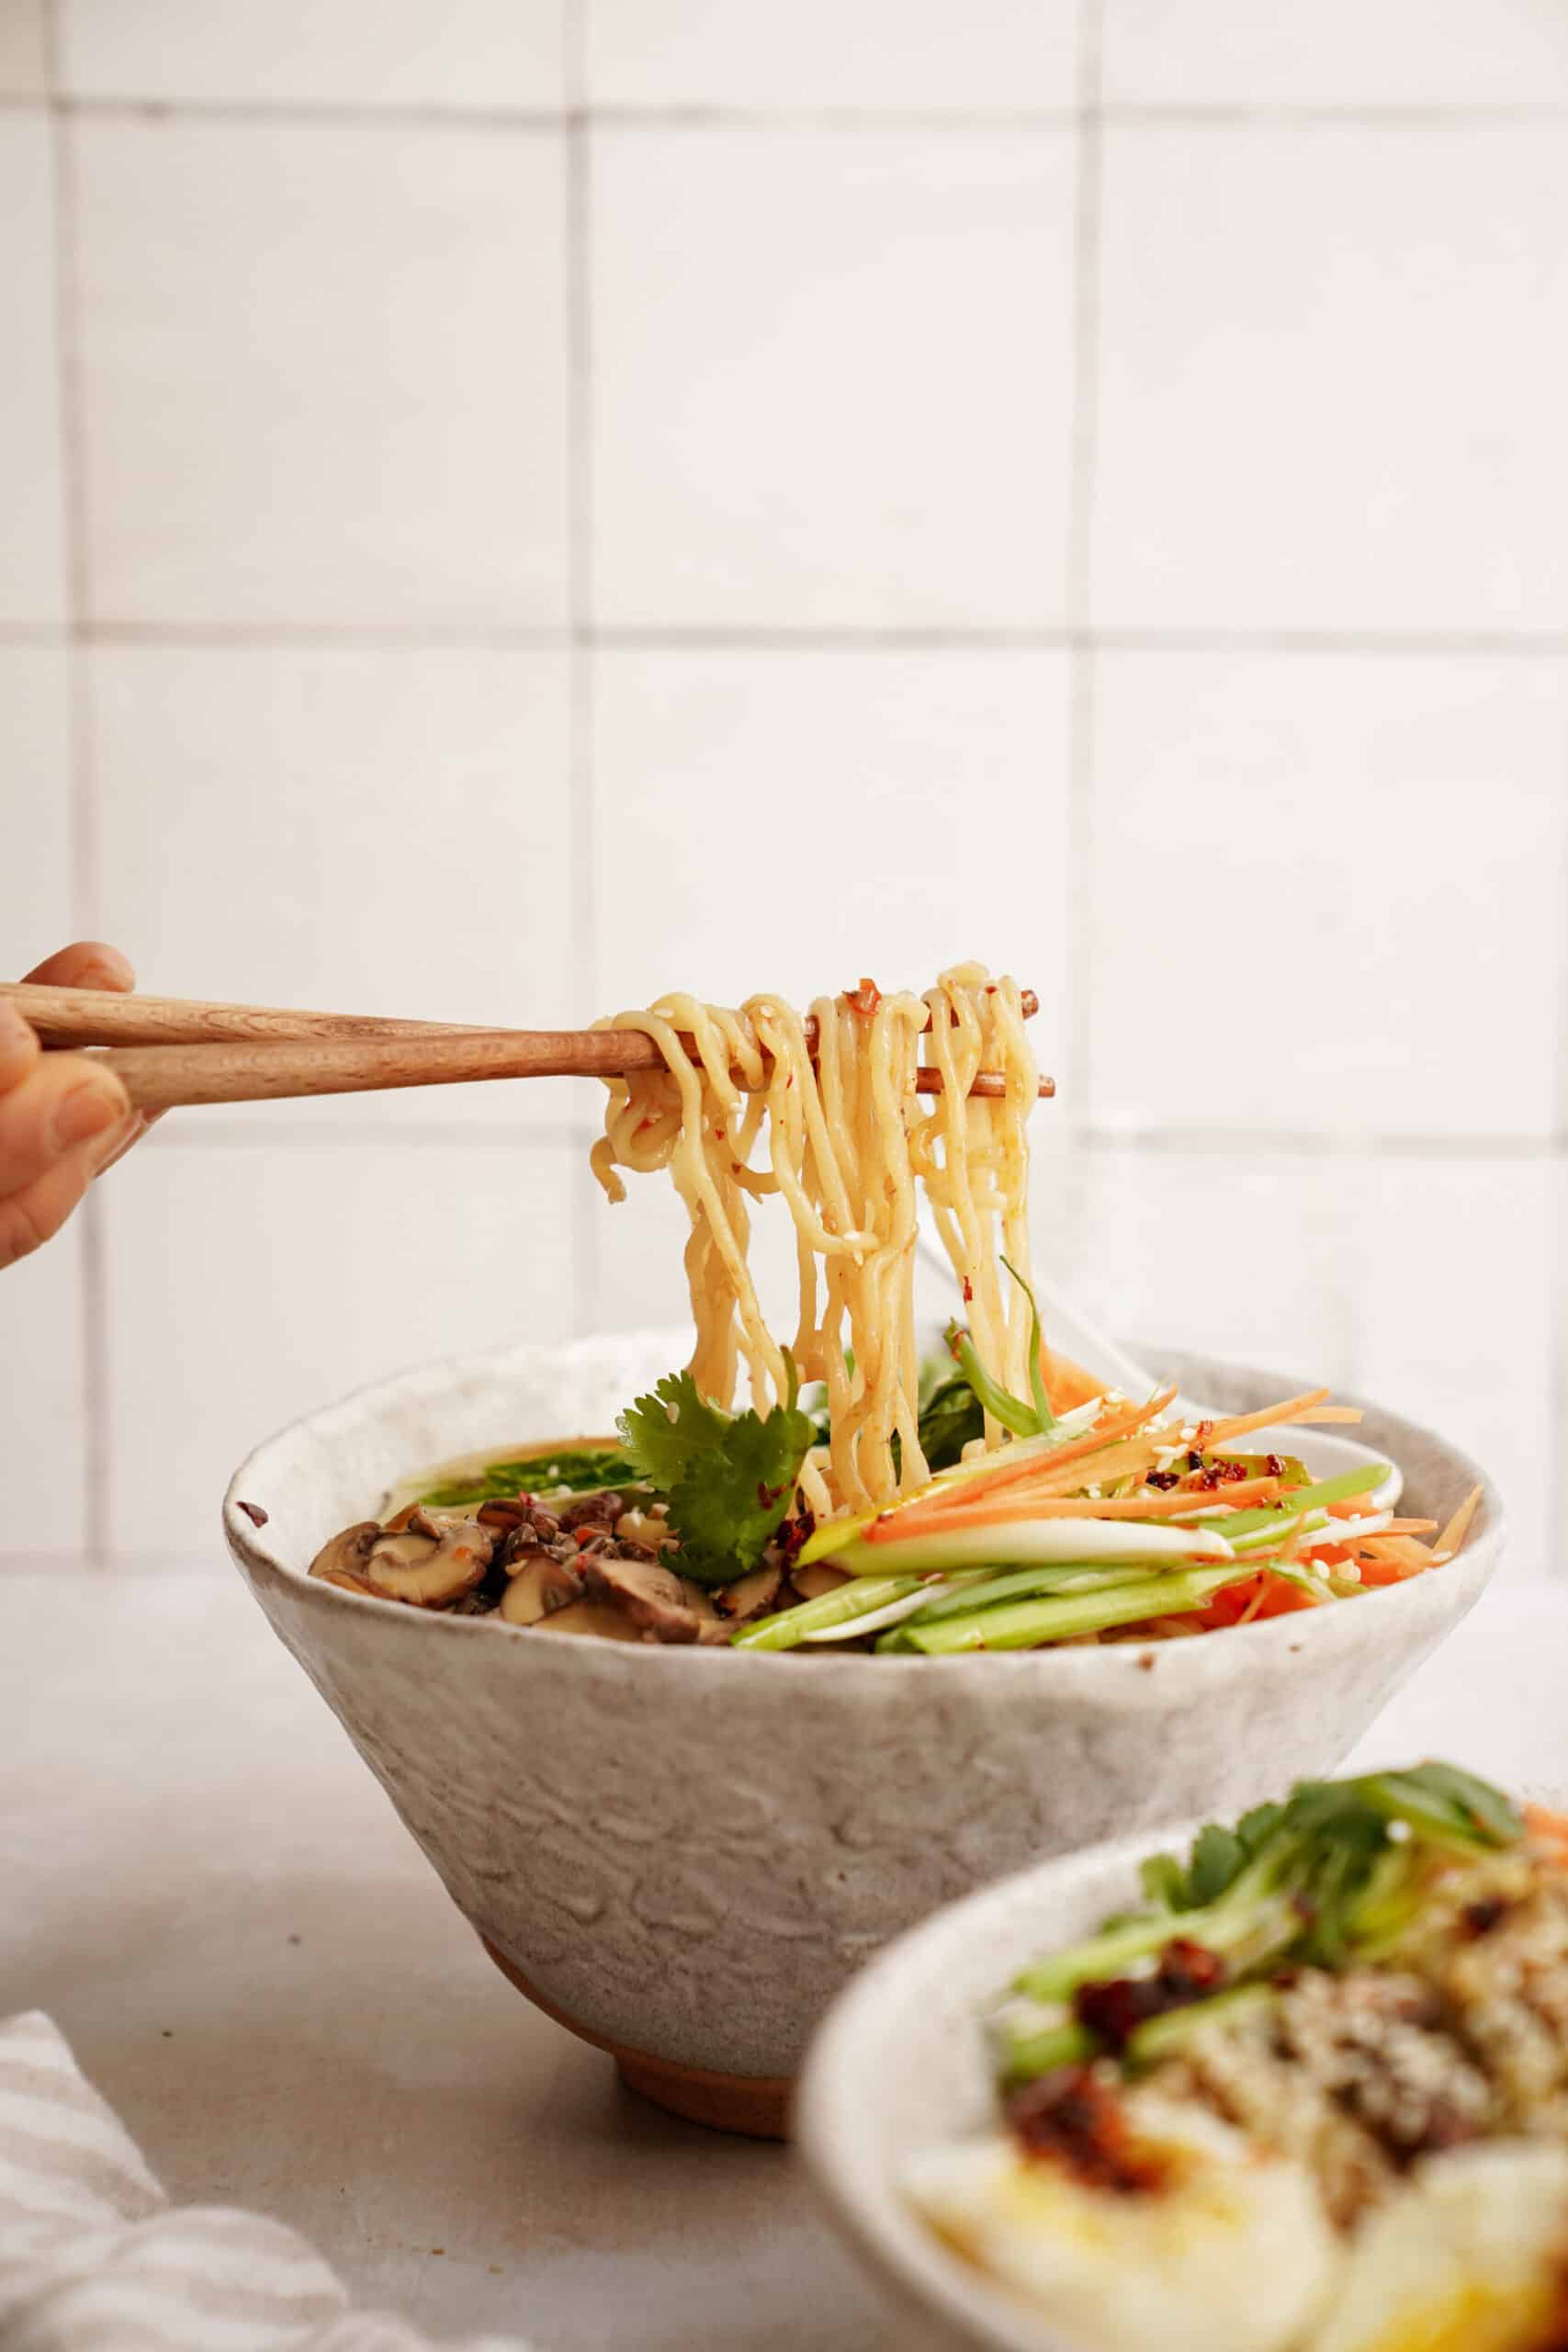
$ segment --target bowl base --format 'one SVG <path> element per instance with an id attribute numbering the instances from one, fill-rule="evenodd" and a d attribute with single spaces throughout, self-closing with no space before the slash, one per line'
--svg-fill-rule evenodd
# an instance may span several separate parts
<path id="1" fill-rule="evenodd" d="M 633 2091 L 662 2109 L 705 2127 L 736 2135 L 781 2142 L 789 2139 L 793 2077 L 754 2077 L 719 2073 L 691 2066 L 616 2042 L 585 2027 L 542 1993 L 487 1938 L 479 1938 L 487 1953 L 509 1982 L 534 2005 L 574 2035 L 614 2057 L 622 2081 Z"/>

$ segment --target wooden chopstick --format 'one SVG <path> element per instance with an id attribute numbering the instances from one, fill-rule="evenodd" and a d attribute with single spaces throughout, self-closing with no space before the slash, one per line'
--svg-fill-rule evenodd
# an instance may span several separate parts
<path id="1" fill-rule="evenodd" d="M 28 983 L 0 983 L 0 996 L 26 1018 L 47 1046 L 133 1046 L 481 1035 L 619 1036 L 626 1057 L 614 1067 L 622 1071 L 659 1067 L 658 1048 L 638 1032 L 558 1033 L 499 1030 L 492 1024 L 461 1024 L 66 988 Z M 1038 1012 L 1038 999 L 1031 989 L 1020 995 L 1025 1018 Z M 816 1022 L 808 1016 L 805 1025 L 809 1045 L 816 1046 Z M 595 1058 L 588 1074 L 602 1075 L 604 1065 Z"/>
<path id="2" fill-rule="evenodd" d="M 334 1013 L 19 983 L 0 983 L 0 994 L 29 1023 L 46 1046 L 139 1046 L 434 1035 L 474 1033 L 472 1025 Z"/>
<path id="3" fill-rule="evenodd" d="M 639 1032 L 495 1030 L 64 989 L 14 984 L 2 989 L 51 1047 L 110 1046 L 100 1057 L 123 1080 L 134 1106 L 147 1113 L 176 1107 L 297 1098 L 491 1080 L 570 1075 L 603 1078 L 657 1069 L 663 1063 L 656 1044 Z M 998 1097 L 1005 1090 L 999 1074 L 980 1072 L 971 1091 Z M 940 1072 L 923 1068 L 917 1075 L 918 1091 L 941 1091 Z M 1042 1095 L 1055 1093 L 1054 1080 L 1041 1080 Z M 1036 1000 L 1024 996 L 1025 1011 L 1034 1011 Z"/>

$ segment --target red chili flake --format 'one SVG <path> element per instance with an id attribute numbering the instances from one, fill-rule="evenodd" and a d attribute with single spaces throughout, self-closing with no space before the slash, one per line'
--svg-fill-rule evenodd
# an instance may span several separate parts
<path id="1" fill-rule="evenodd" d="M 1122 2050 L 1139 2025 L 1171 2009 L 1188 2006 L 1215 1988 L 1224 1979 L 1224 1964 L 1218 1955 L 1193 1940 L 1176 1937 L 1163 1948 L 1156 1973 L 1146 1977 L 1111 1979 L 1079 1986 L 1073 2004 L 1077 2018 L 1115 2052 Z"/>
<path id="2" fill-rule="evenodd" d="M 764 1482 L 759 1481 L 757 1491 L 759 1506 L 764 1510 L 771 1509 L 780 1498 L 784 1491 L 784 1487 L 769 1488 Z"/>
<path id="3" fill-rule="evenodd" d="M 814 1514 L 803 1506 L 795 1515 L 785 1520 L 778 1531 L 774 1540 L 784 1553 L 786 1565 L 793 1562 L 815 1529 Z"/>
<path id="4" fill-rule="evenodd" d="M 255 1527 L 260 1527 L 267 1523 L 269 1514 L 262 1508 L 247 1501 L 241 1500 L 236 1502 L 236 1508 L 246 1514 Z"/>
<path id="5" fill-rule="evenodd" d="M 1197 1424 L 1194 1439 L 1195 1445 L 1201 1450 L 1204 1447 L 1213 1432 L 1214 1425 L 1212 1419 L 1202 1419 Z"/>
<path id="6" fill-rule="evenodd" d="M 1143 1978 L 1118 1977 L 1080 1985 L 1074 1998 L 1074 2011 L 1078 2021 L 1112 2050 L 1121 2052 L 1139 2025 L 1160 2014 L 1166 2005 L 1156 1977 Z"/>
<path id="7" fill-rule="evenodd" d="M 965 1303 L 972 1303 L 974 1295 L 973 1286 L 970 1278 L 964 1276 L 962 1283 L 962 1294 Z"/>
<path id="8" fill-rule="evenodd" d="M 862 976 L 857 991 L 845 991 L 845 1001 L 850 1009 L 868 1018 L 875 1013 L 881 1001 L 881 992 L 874 979 Z"/>
<path id="9" fill-rule="evenodd" d="M 1021 2089 L 1009 2102 L 1009 2120 L 1028 2154 L 1060 2165 L 1088 2186 L 1125 2195 L 1158 2188 L 1164 2168 L 1133 2149 L 1124 2107 L 1115 2086 L 1102 2080 L 1089 2066 L 1057 2069 Z"/>
<path id="10" fill-rule="evenodd" d="M 1284 1475 L 1284 1463 L 1277 1453 L 1269 1453 L 1265 1456 L 1265 1470 L 1267 1475 L 1278 1477 Z"/>
<path id="11" fill-rule="evenodd" d="M 785 1084 L 785 1091 L 794 1087 L 795 1081 L 795 1075 L 793 1071 L 786 1074 Z"/>
<path id="12" fill-rule="evenodd" d="M 1179 1476 L 1174 1470 L 1162 1471 L 1152 1471 L 1147 1474 L 1145 1483 L 1162 1492 L 1172 1489 L 1179 1484 Z"/>
<path id="13" fill-rule="evenodd" d="M 1212 1991 L 1223 1981 L 1225 1964 L 1219 1954 L 1191 1939 L 1173 1938 L 1161 1952 L 1158 1981 L 1170 1991 L 1190 1989 L 1194 1996 Z"/>
<path id="14" fill-rule="evenodd" d="M 716 1126 L 713 1132 L 715 1140 L 721 1142 L 725 1140 L 725 1129 L 721 1126 Z"/>

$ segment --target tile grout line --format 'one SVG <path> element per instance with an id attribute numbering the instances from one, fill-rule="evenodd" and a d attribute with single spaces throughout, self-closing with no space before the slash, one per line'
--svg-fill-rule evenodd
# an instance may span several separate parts
<path id="1" fill-rule="evenodd" d="M 75 644 L 197 649 L 378 648 L 434 651 L 457 649 L 558 650 L 579 644 L 603 650 L 765 650 L 829 652 L 889 650 L 1128 652 L 1153 655 L 1233 653 L 1372 658 L 1428 655 L 1558 660 L 1568 651 L 1568 632 L 1452 631 L 1362 631 L 1089 627 L 1024 628 L 937 625 L 774 628 L 679 627 L 594 624 L 591 619 L 575 628 L 500 624 L 441 627 L 399 624 L 140 623 L 95 620 L 0 623 L 0 645 Z"/>
<path id="2" fill-rule="evenodd" d="M 750 107 L 729 104 L 591 105 L 581 96 L 581 66 L 565 106 L 481 106 L 405 100 L 384 104 L 333 99 L 107 95 L 53 90 L 46 103 L 59 116 L 159 124 L 169 119 L 263 125 L 277 123 L 552 133 L 578 119 L 615 132 L 759 130 L 777 133 L 1019 132 L 1073 128 L 1078 105 L 894 107 L 798 105 Z M 1119 129 L 1363 126 L 1387 128 L 1549 127 L 1568 120 L 1568 107 L 1554 102 L 1380 101 L 1122 101 L 1096 108 L 1105 121 Z M 38 97 L 17 93 L 0 96 L 0 114 L 39 106 Z M 569 72 L 579 44 L 568 40 Z"/>
<path id="3" fill-rule="evenodd" d="M 1551 1457 L 1549 1472 L 1548 1499 L 1553 1526 L 1558 1523 L 1562 1508 L 1568 1505 L 1568 1189 L 1560 1171 L 1551 1207 L 1551 1228 L 1553 1239 L 1553 1261 L 1549 1272 L 1553 1337 L 1550 1361 Z M 1559 978 L 1557 1002 L 1556 1067 L 1553 1112 L 1559 1133 L 1568 1129 L 1568 953 L 1564 953 Z M 1568 922 L 1568 859 L 1566 855 L 1559 882 L 1560 922 Z M 1562 745 L 1563 787 L 1568 790 L 1568 741 Z M 1568 1573 L 1568 1562 L 1558 1572 Z"/>
<path id="4" fill-rule="evenodd" d="M 57 103 L 61 62 L 60 0 L 46 0 L 43 15 L 51 113 L 57 391 L 66 568 L 66 662 L 73 922 L 79 937 L 96 931 L 98 893 L 96 808 L 86 661 L 81 633 L 89 606 L 86 496 L 82 388 L 77 191 L 70 122 Z M 87 1561 L 96 1567 L 106 1566 L 108 1555 L 107 1481 L 110 1437 L 107 1355 L 107 1242 L 101 1199 L 92 1188 L 79 1211 L 82 1275 L 80 1340 L 83 1355 L 84 1531 Z"/>
<path id="5" fill-rule="evenodd" d="M 1067 963 L 1069 978 L 1068 1047 L 1073 1100 L 1066 1121 L 1066 1145 L 1075 1162 L 1080 1161 L 1088 1130 L 1093 1012 L 1091 947 L 1094 926 L 1093 805 L 1097 670 L 1094 649 L 1084 639 L 1091 609 L 1092 537 L 1098 433 L 1101 0 L 1079 0 L 1076 30 L 1077 101 L 1073 225 L 1072 388 L 1070 431 L 1070 494 L 1065 582 L 1069 656 L 1067 817 L 1069 873 Z"/>
<path id="6" fill-rule="evenodd" d="M 594 688 L 592 543 L 592 155 L 584 100 L 587 78 L 587 0 L 561 0 L 569 117 L 566 142 L 566 320 L 569 387 L 569 788 L 576 1017 L 588 1019 L 598 1001 L 597 910 L 594 873 Z M 573 1312 L 579 1334 L 594 1329 L 599 1312 L 599 1226 L 581 1181 L 570 1190 Z"/>

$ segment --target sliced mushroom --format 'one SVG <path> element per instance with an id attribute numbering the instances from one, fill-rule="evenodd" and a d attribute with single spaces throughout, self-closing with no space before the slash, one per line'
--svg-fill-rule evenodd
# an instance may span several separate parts
<path id="1" fill-rule="evenodd" d="M 637 1642 L 643 1637 L 625 1614 L 610 1603 L 584 1599 L 556 1611 L 539 1621 L 535 1629 L 538 1632 L 598 1635 L 612 1640 Z"/>
<path id="2" fill-rule="evenodd" d="M 558 1514 L 560 1525 L 565 1529 L 574 1532 L 588 1525 L 612 1529 L 626 1507 L 626 1498 L 617 1488 L 586 1491 L 564 1506 Z"/>
<path id="3" fill-rule="evenodd" d="M 378 1592 L 419 1607 L 440 1608 L 474 1589 L 481 1581 L 492 1555 L 495 1540 L 491 1531 L 462 1515 L 415 1509 L 404 1532 L 382 1536 L 371 1548 L 363 1571 Z"/>
<path id="4" fill-rule="evenodd" d="M 523 1556 L 501 1597 L 498 1612 L 508 1623 L 533 1624 L 581 1597 L 583 1582 L 571 1566 L 557 1561 L 541 1549 Z"/>
<path id="5" fill-rule="evenodd" d="M 313 1568 L 311 1572 L 324 1581 L 339 1589 L 355 1592 L 367 1597 L 377 1597 L 375 1588 L 362 1577 L 344 1570 L 335 1568 L 321 1570 Z"/>
<path id="6" fill-rule="evenodd" d="M 719 1604 L 727 1625 L 733 1627 L 767 1613 L 774 1607 L 784 1579 L 782 1566 L 776 1562 L 764 1564 L 723 1589 Z"/>
<path id="7" fill-rule="evenodd" d="M 372 1520 L 351 1525 L 329 1540 L 313 1560 L 310 1572 L 312 1577 L 330 1579 L 342 1573 L 359 1578 L 371 1549 L 381 1534 L 380 1525 Z"/>
<path id="8" fill-rule="evenodd" d="M 698 1614 L 688 1600 L 681 1578 L 652 1557 L 619 1557 L 608 1550 L 588 1548 L 580 1555 L 588 1598 L 615 1606 L 637 1630 L 649 1633 L 661 1642 L 682 1644 L 696 1641 L 700 1628 Z"/>
<path id="9" fill-rule="evenodd" d="M 789 1579 L 803 1599 L 815 1600 L 833 1591 L 848 1580 L 846 1572 L 832 1567 L 824 1563 L 816 1563 L 804 1567 L 792 1567 Z"/>
<path id="10" fill-rule="evenodd" d="M 689 1577 L 681 1577 L 678 1580 L 685 1605 L 701 1620 L 721 1622 L 714 1593 Z"/>

